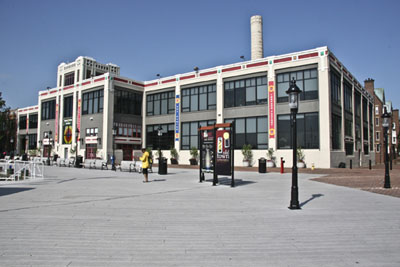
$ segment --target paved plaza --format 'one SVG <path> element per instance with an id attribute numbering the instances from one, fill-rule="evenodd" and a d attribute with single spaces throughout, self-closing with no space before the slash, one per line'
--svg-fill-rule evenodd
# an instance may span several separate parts
<path id="1" fill-rule="evenodd" d="M 222 178 L 220 185 L 213 187 L 210 182 L 198 183 L 198 170 L 190 169 L 169 169 L 169 175 L 149 174 L 151 183 L 143 183 L 142 174 L 70 168 L 45 167 L 45 180 L 0 184 L 0 266 L 238 266 L 400 266 L 400 198 L 310 180 L 322 175 L 305 173 L 299 174 L 299 188 L 302 210 L 289 210 L 291 174 L 244 172 L 236 172 L 237 187 L 231 189 L 229 178 Z M 208 174 L 205 179 L 212 180 L 212 175 Z"/>

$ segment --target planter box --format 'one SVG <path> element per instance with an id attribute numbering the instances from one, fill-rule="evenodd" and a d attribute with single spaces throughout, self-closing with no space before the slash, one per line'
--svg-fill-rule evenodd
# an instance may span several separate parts
<path id="1" fill-rule="evenodd" d="M 198 165 L 197 160 L 195 159 L 189 159 L 190 163 L 190 165 Z"/>
<path id="2" fill-rule="evenodd" d="M 305 163 L 303 162 L 298 162 L 297 165 L 298 168 L 305 168 Z"/>
<path id="3" fill-rule="evenodd" d="M 249 161 L 242 161 L 243 167 L 249 167 L 250 165 Z"/>
<path id="4" fill-rule="evenodd" d="M 273 161 L 267 160 L 266 166 L 268 167 L 266 168 L 271 168 L 275 167 L 275 163 Z"/>
<path id="5" fill-rule="evenodd" d="M 171 158 L 170 161 L 171 159 L 171 164 L 175 164 L 174 165 L 178 164 L 178 163 L 177 159 Z"/>

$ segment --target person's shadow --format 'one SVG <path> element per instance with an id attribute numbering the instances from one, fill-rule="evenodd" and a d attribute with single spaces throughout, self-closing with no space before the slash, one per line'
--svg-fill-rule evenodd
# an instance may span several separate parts
<path id="1" fill-rule="evenodd" d="M 304 205 L 313 200 L 319 197 L 325 196 L 322 194 L 312 194 L 312 197 L 311 197 L 307 200 L 301 203 L 300 202 L 300 207 L 304 206 Z"/>

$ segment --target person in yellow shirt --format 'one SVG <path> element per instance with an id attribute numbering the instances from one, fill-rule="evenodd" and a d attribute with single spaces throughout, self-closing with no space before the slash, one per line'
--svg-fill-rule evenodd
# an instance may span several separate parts
<path id="1" fill-rule="evenodd" d="M 147 152 L 145 148 L 142 148 L 142 153 L 143 153 L 142 157 L 140 157 L 141 162 L 142 160 L 142 170 L 145 180 L 146 181 L 142 181 L 148 183 L 148 177 L 149 159 L 149 152 Z"/>

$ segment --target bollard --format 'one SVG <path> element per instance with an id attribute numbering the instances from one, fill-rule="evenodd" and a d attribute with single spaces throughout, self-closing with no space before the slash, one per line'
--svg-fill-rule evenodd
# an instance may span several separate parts
<path id="1" fill-rule="evenodd" d="M 283 174 L 284 172 L 284 166 L 285 160 L 284 162 L 283 157 L 281 157 L 281 166 L 280 173 Z"/>
<path id="2" fill-rule="evenodd" d="M 373 161 L 369 160 L 369 170 L 373 169 L 372 168 L 372 162 Z"/>
<path id="3" fill-rule="evenodd" d="M 314 170 L 315 168 L 314 163 L 312 163 L 311 170 Z"/>
<path id="4" fill-rule="evenodd" d="M 392 170 L 392 158 L 390 161 L 390 170 Z"/>
<path id="5" fill-rule="evenodd" d="M 352 160 L 350 160 L 350 169 L 352 169 Z"/>

